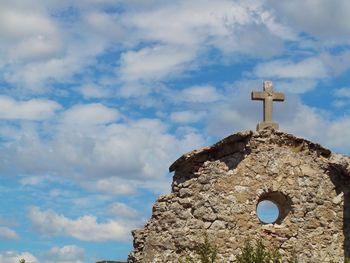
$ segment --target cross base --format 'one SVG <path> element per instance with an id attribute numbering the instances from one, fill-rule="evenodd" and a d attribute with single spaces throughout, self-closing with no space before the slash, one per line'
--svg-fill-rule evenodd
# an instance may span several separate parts
<path id="1" fill-rule="evenodd" d="M 266 122 L 260 122 L 257 126 L 257 131 L 267 128 L 271 128 L 275 130 L 278 130 L 279 128 L 279 127 L 278 123 L 272 122 L 268 122 L 264 121 Z"/>

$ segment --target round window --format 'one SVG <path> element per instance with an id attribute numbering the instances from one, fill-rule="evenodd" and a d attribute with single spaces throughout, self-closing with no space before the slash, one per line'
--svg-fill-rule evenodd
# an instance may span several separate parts
<path id="1" fill-rule="evenodd" d="M 259 202 L 256 210 L 257 216 L 262 223 L 266 224 L 270 224 L 274 223 L 279 219 L 280 213 L 279 208 L 277 204 L 270 200 L 266 200 L 266 199 Z"/>

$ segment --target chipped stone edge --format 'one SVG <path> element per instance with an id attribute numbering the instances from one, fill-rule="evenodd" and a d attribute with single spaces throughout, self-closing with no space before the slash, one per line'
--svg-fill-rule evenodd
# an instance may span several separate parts
<path id="1" fill-rule="evenodd" d="M 218 151 L 225 146 L 230 145 L 234 145 L 241 142 L 247 145 L 249 140 L 253 137 L 256 138 L 265 138 L 270 142 L 271 142 L 295 146 L 301 145 L 303 147 L 308 148 L 308 150 L 322 156 L 327 159 L 330 165 L 338 169 L 341 169 L 346 175 L 350 176 L 350 157 L 338 154 L 333 153 L 328 149 L 324 147 L 317 143 L 312 142 L 308 140 L 280 131 L 275 130 L 272 128 L 267 128 L 256 132 L 250 130 L 236 133 L 229 136 L 210 146 L 204 147 L 187 153 L 183 155 L 179 158 L 169 167 L 169 171 L 172 172 L 186 163 L 193 163 L 198 162 L 200 163 L 202 159 L 204 160 Z M 272 140 L 268 140 L 270 138 L 271 134 L 279 136 L 281 139 L 276 141 Z M 233 148 L 231 153 L 236 152 Z"/>
<path id="2" fill-rule="evenodd" d="M 348 176 L 350 176 L 350 157 L 344 155 L 332 153 L 329 163 L 332 167 L 338 170 L 341 170 L 342 173 Z"/>
<path id="3" fill-rule="evenodd" d="M 171 172 L 175 171 L 178 167 L 183 165 L 185 162 L 189 162 L 194 161 L 201 155 L 208 155 L 213 152 L 215 152 L 224 146 L 230 144 L 235 144 L 235 143 L 244 141 L 247 139 L 251 138 L 254 132 L 252 131 L 245 131 L 243 132 L 239 132 L 235 134 L 233 134 L 229 136 L 210 146 L 205 147 L 195 150 L 194 150 L 183 155 L 179 158 L 169 167 L 169 171 Z"/>

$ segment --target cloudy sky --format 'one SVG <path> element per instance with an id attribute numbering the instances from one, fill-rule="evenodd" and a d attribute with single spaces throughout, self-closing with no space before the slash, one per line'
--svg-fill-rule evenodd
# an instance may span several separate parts
<path id="1" fill-rule="evenodd" d="M 280 123 L 281 130 L 318 142 L 336 152 L 350 154 L 350 2 L 346 0 L 170 0 L 0 0 L 0 240 L 0 263 L 13 263 L 24 257 L 28 262 L 59 263 L 92 262 L 103 259 L 125 260 L 132 247 L 131 229 L 141 227 L 150 215 L 152 205 L 158 195 L 169 192 L 172 175 L 168 173 L 168 168 L 182 153 L 210 144 L 232 133 L 243 130 L 254 130 L 262 115 L 262 103 L 250 101 L 250 91 L 262 89 L 262 80 L 273 80 L 275 90 L 286 92 L 285 103 L 275 103 L 274 119 Z"/>

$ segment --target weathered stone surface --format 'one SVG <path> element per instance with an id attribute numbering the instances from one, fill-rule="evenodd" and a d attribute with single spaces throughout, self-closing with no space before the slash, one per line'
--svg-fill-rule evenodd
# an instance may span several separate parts
<path id="1" fill-rule="evenodd" d="M 300 262 L 328 262 L 332 259 L 336 262 L 342 262 L 344 255 L 350 256 L 350 157 L 337 155 L 317 144 L 280 132 L 268 129 L 257 132 L 245 132 L 232 135 L 211 146 L 185 154 L 170 167 L 170 171 L 175 171 L 171 194 L 160 197 L 154 205 L 152 217 L 142 230 L 133 231 L 134 241 L 134 249 L 129 256 L 128 263 L 177 262 L 186 255 L 191 254 L 196 243 L 202 240 L 205 232 L 219 247 L 219 262 L 235 262 L 235 258 L 246 238 L 260 238 L 279 247 L 282 255 L 289 256 L 294 251 L 300 256 Z M 281 212 L 278 221 L 274 224 L 262 224 L 256 216 L 256 206 L 261 199 L 271 199 L 278 204 Z"/>

